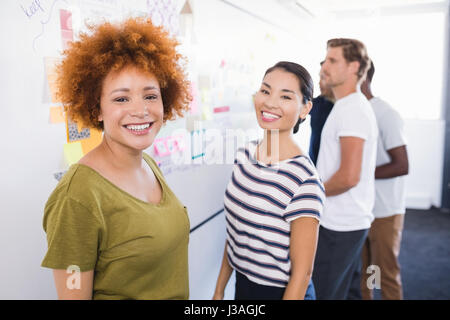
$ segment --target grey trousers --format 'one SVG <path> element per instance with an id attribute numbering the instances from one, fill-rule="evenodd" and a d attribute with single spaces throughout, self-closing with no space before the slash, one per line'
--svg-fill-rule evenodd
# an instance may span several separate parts
<path id="1" fill-rule="evenodd" d="M 312 278 L 315 288 L 317 300 L 333 300 L 356 299 L 360 298 L 360 292 L 354 292 L 354 287 L 358 288 L 361 266 L 361 253 L 363 245 L 368 233 L 368 229 L 346 232 L 339 232 L 327 229 L 320 226 L 319 233 L 319 237 Z M 352 292 L 349 291 L 352 287 Z"/>

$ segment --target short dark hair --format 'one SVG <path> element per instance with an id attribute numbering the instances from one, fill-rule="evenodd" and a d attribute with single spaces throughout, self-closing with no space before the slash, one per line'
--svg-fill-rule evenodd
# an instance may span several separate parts
<path id="1" fill-rule="evenodd" d="M 370 67 L 367 72 L 367 74 L 366 78 L 367 78 L 369 82 L 372 82 L 373 77 L 375 70 L 375 68 L 372 60 L 371 59 Z"/>
<path id="2" fill-rule="evenodd" d="M 314 89 L 313 81 L 308 71 L 302 66 L 296 63 L 287 61 L 280 61 L 270 68 L 266 70 L 264 76 L 276 69 L 281 69 L 287 72 L 291 73 L 295 75 L 299 81 L 300 85 L 300 90 L 303 96 L 302 104 L 306 104 L 308 101 L 312 101 L 313 97 L 313 87 Z M 305 119 L 299 119 L 294 127 L 293 132 L 294 134 L 298 132 L 299 126 Z"/>

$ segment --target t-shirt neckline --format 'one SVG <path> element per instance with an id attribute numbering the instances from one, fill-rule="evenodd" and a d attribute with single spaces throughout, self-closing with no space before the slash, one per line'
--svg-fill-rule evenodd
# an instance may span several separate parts
<path id="1" fill-rule="evenodd" d="M 114 188 L 128 197 L 136 201 L 149 206 L 157 207 L 161 207 L 165 204 L 167 196 L 167 191 L 162 179 L 160 179 L 158 174 L 154 171 L 151 165 L 144 156 L 143 158 L 144 160 L 150 168 L 158 181 L 160 183 L 162 191 L 162 195 L 161 199 L 159 203 L 154 203 L 146 201 L 144 201 L 132 195 L 128 192 L 124 190 L 102 175 L 97 171 L 91 167 L 87 165 L 79 163 L 74 164 L 75 166 L 88 168 L 88 169 L 92 171 L 104 181 L 110 185 Z"/>
<path id="2" fill-rule="evenodd" d="M 279 167 L 280 165 L 292 162 L 297 159 L 302 158 L 309 160 L 305 155 L 298 155 L 291 158 L 285 159 L 273 164 L 267 164 L 262 162 L 257 159 L 256 154 L 257 147 L 261 141 L 260 140 L 256 140 L 251 142 L 251 144 L 247 149 L 249 153 L 250 160 L 254 161 L 259 165 L 265 167 L 271 168 L 275 167 Z"/>

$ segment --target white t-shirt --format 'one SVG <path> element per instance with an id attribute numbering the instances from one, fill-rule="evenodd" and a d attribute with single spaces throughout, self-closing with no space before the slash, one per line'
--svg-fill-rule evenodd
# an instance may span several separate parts
<path id="1" fill-rule="evenodd" d="M 369 229 L 374 218 L 373 209 L 375 198 L 375 180 L 374 175 L 376 163 L 376 154 L 378 130 L 375 115 L 369 102 L 363 94 L 358 91 L 336 101 L 335 105 L 325 123 L 321 136 L 321 142 L 317 165 L 319 175 L 324 183 L 330 179 L 339 169 L 341 157 L 340 137 L 358 137 L 364 139 L 364 144 L 360 180 L 356 186 L 341 194 L 327 197 L 320 225 L 328 229 L 336 231 L 353 231 L 365 229 Z"/>
<path id="2" fill-rule="evenodd" d="M 403 121 L 398 113 L 388 103 L 377 97 L 370 99 L 376 117 L 379 130 L 379 134 L 377 152 L 376 166 L 380 166 L 390 162 L 390 156 L 386 151 L 401 146 L 406 145 L 406 140 L 404 134 L 404 126 Z M 397 214 L 405 214 L 406 191 L 405 186 L 405 176 L 401 176 L 387 179 L 375 179 L 376 197 L 374 211 L 375 218 L 379 218 L 388 217 Z"/>

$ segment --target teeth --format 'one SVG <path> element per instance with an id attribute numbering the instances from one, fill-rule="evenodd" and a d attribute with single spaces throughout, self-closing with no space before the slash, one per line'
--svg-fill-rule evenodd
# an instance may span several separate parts
<path id="1" fill-rule="evenodd" d="M 126 128 L 133 130 L 143 130 L 149 127 L 150 125 L 148 122 L 147 124 L 139 125 L 127 125 Z"/>
<path id="2" fill-rule="evenodd" d="M 278 119 L 281 117 L 273 114 L 272 114 L 264 112 L 262 112 L 262 115 L 267 118 Z"/>

